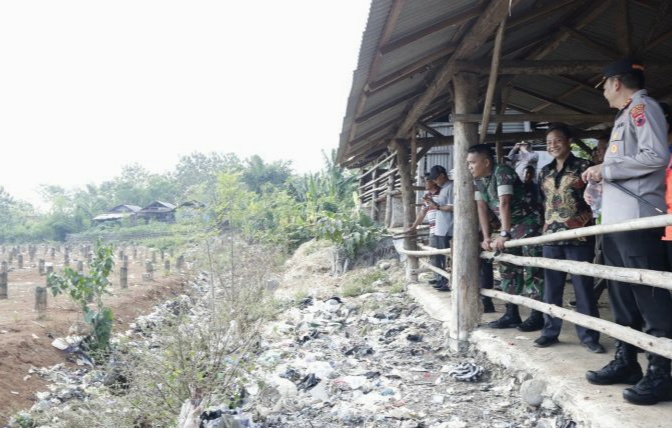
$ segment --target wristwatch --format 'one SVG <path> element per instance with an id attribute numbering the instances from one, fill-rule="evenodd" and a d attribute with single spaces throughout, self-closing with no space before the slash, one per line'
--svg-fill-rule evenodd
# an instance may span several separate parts
<path id="1" fill-rule="evenodd" d="M 500 234 L 501 237 L 503 237 L 511 239 L 512 237 L 511 233 L 510 232 L 506 230 L 502 230 Z"/>

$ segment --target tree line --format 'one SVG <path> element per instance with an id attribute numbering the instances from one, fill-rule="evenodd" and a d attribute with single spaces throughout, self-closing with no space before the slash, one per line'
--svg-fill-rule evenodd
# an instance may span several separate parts
<path id="1" fill-rule="evenodd" d="M 344 245 L 353 252 L 370 240 L 375 229 L 369 219 L 355 210 L 356 176 L 335 165 L 335 150 L 328 154 L 324 153 L 324 165 L 318 172 L 300 175 L 293 172 L 290 161 L 267 162 L 257 155 L 242 160 L 233 153 L 194 153 L 181 157 L 173 170 L 162 174 L 152 173 L 139 164 L 125 165 L 119 175 L 98 185 L 89 183 L 80 188 L 67 189 L 59 185 L 45 184 L 40 187 L 40 193 L 48 208 L 42 212 L 26 202 L 12 197 L 0 186 L 0 242 L 7 243 L 49 241 L 63 241 L 68 234 L 83 232 L 100 226 L 93 222 L 94 217 L 117 205 L 124 204 L 143 206 L 157 200 L 178 204 L 187 201 L 199 201 L 205 205 L 203 218 L 211 219 L 215 227 L 233 227 L 248 240 L 277 244 L 291 249 L 308 239 L 322 236 Z"/>

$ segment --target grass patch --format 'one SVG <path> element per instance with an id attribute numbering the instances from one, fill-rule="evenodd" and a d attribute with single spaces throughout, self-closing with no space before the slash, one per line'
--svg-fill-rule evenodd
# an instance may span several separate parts
<path id="1" fill-rule="evenodd" d="M 370 270 L 362 272 L 358 271 L 353 272 L 344 282 L 342 286 L 342 295 L 345 297 L 355 297 L 364 294 L 376 291 L 375 287 L 372 285 L 375 281 L 388 279 L 386 273 L 383 271 L 374 268 Z"/>

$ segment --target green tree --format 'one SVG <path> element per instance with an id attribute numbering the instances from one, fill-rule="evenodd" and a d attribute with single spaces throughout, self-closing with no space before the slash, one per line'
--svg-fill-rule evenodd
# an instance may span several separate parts
<path id="1" fill-rule="evenodd" d="M 288 179 L 290 178 L 292 173 L 290 161 L 275 161 L 269 164 L 264 162 L 262 158 L 256 154 L 245 160 L 245 166 L 242 172 L 241 179 L 248 187 L 251 190 L 258 194 L 262 194 L 262 187 L 270 185 L 276 188 L 284 188 Z"/>

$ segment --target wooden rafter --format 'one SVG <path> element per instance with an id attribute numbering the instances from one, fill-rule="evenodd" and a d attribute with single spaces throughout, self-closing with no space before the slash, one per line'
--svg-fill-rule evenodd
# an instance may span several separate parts
<path id="1" fill-rule="evenodd" d="M 577 92 L 583 89 L 583 85 L 577 85 L 571 89 L 564 92 L 551 101 L 551 100 L 543 102 L 543 103 L 531 109 L 531 112 L 535 113 L 553 105 L 557 105 L 562 107 L 569 108 L 575 111 L 579 111 L 579 109 L 569 106 L 565 107 L 565 105 L 554 102 L 564 99 Z"/>
<path id="2" fill-rule="evenodd" d="M 484 9 L 484 5 L 477 5 L 477 6 L 461 13 L 457 14 L 431 25 L 424 27 L 420 30 L 387 43 L 380 48 L 380 51 L 383 55 L 395 50 L 406 46 L 420 39 L 449 27 L 459 25 L 480 15 Z"/>
<path id="3" fill-rule="evenodd" d="M 398 69 L 376 80 L 369 83 L 365 89 L 368 96 L 372 95 L 394 83 L 398 82 L 423 71 L 433 63 L 443 59 L 455 51 L 456 45 L 454 44 L 450 44 L 443 47 L 437 51 L 420 59 Z"/>
<path id="4" fill-rule="evenodd" d="M 438 131 L 427 124 L 421 121 L 418 121 L 417 126 L 419 128 L 425 131 L 431 135 L 435 137 L 443 137 L 443 134 L 442 134 Z"/>
<path id="5" fill-rule="evenodd" d="M 605 12 L 611 5 L 611 0 L 600 0 L 588 2 L 574 14 L 573 24 L 568 26 L 579 31 Z M 569 32 L 561 30 L 554 35 L 552 39 L 528 56 L 528 59 L 532 59 L 537 60 L 545 57 L 556 49 L 570 37 Z"/>
<path id="6" fill-rule="evenodd" d="M 403 103 L 413 99 L 420 95 L 424 92 L 424 89 L 420 89 L 408 93 L 383 104 L 363 114 L 355 119 L 354 123 L 359 124 L 363 123 L 376 116 L 396 107 L 401 103 Z"/>
<path id="7" fill-rule="evenodd" d="M 518 86 L 514 86 L 513 89 L 518 92 L 531 96 L 546 103 L 548 103 L 583 114 L 589 114 L 594 113 L 565 103 L 560 101 L 556 98 L 548 97 L 528 89 L 523 88 Z"/>
<path id="8" fill-rule="evenodd" d="M 394 0 L 387 20 L 379 41 L 379 46 L 382 46 L 389 41 L 404 4 L 405 0 Z M 368 79 L 367 83 L 369 82 L 377 76 L 381 61 L 383 56 L 379 49 L 373 59 L 369 68 Z M 360 115 L 364 109 L 367 99 L 367 95 L 363 92 L 359 98 L 354 116 L 356 117 Z M 350 129 L 348 140 L 352 140 L 356 134 L 357 125 L 353 124 Z"/>
<path id="9" fill-rule="evenodd" d="M 614 34 L 616 38 L 616 45 L 618 46 L 619 50 L 622 55 L 628 55 L 632 54 L 631 38 L 629 18 L 628 0 L 615 0 L 615 17 Z"/>
<path id="10" fill-rule="evenodd" d="M 556 1 L 552 4 L 537 8 L 531 12 L 527 14 L 514 19 L 509 20 L 506 27 L 506 31 L 511 31 L 530 23 L 537 22 L 550 16 L 557 14 L 558 12 L 566 10 L 570 5 L 578 3 L 580 0 L 567 0 L 563 1 Z"/>
<path id="11" fill-rule="evenodd" d="M 610 61 L 597 61 L 593 60 L 577 61 L 536 61 L 514 60 L 502 60 L 500 64 L 500 74 L 505 75 L 565 75 L 588 74 L 601 74 L 603 70 L 604 66 L 608 65 Z M 672 70 L 672 64 L 668 63 L 650 62 L 646 62 L 646 70 L 667 71 Z M 485 74 L 490 66 L 486 63 L 482 62 L 477 64 L 472 63 L 470 69 Z"/>
<path id="12" fill-rule="evenodd" d="M 593 123 L 612 122 L 614 117 L 612 114 L 516 114 L 514 115 L 497 115 L 491 116 L 491 122 L 507 122 L 511 123 L 525 121 L 544 122 L 587 123 Z M 473 122 L 480 122 L 483 115 L 477 114 L 452 115 L 452 121 Z"/>
<path id="13" fill-rule="evenodd" d="M 413 105 L 395 133 L 395 137 L 402 138 L 407 134 L 434 98 L 446 88 L 451 80 L 456 69 L 455 61 L 465 58 L 482 45 L 492 33 L 494 29 L 508 13 L 509 9 L 514 7 L 518 0 L 511 0 L 511 3 L 500 1 L 490 2 L 469 32 L 465 33 L 456 51 L 437 73 L 425 92 Z"/>
<path id="14" fill-rule="evenodd" d="M 562 27 L 563 30 L 569 33 L 570 37 L 580 42 L 585 46 L 613 59 L 617 59 L 623 56 L 620 52 L 614 50 L 609 46 L 605 45 L 590 38 L 585 35 L 579 31 L 569 27 Z"/>

